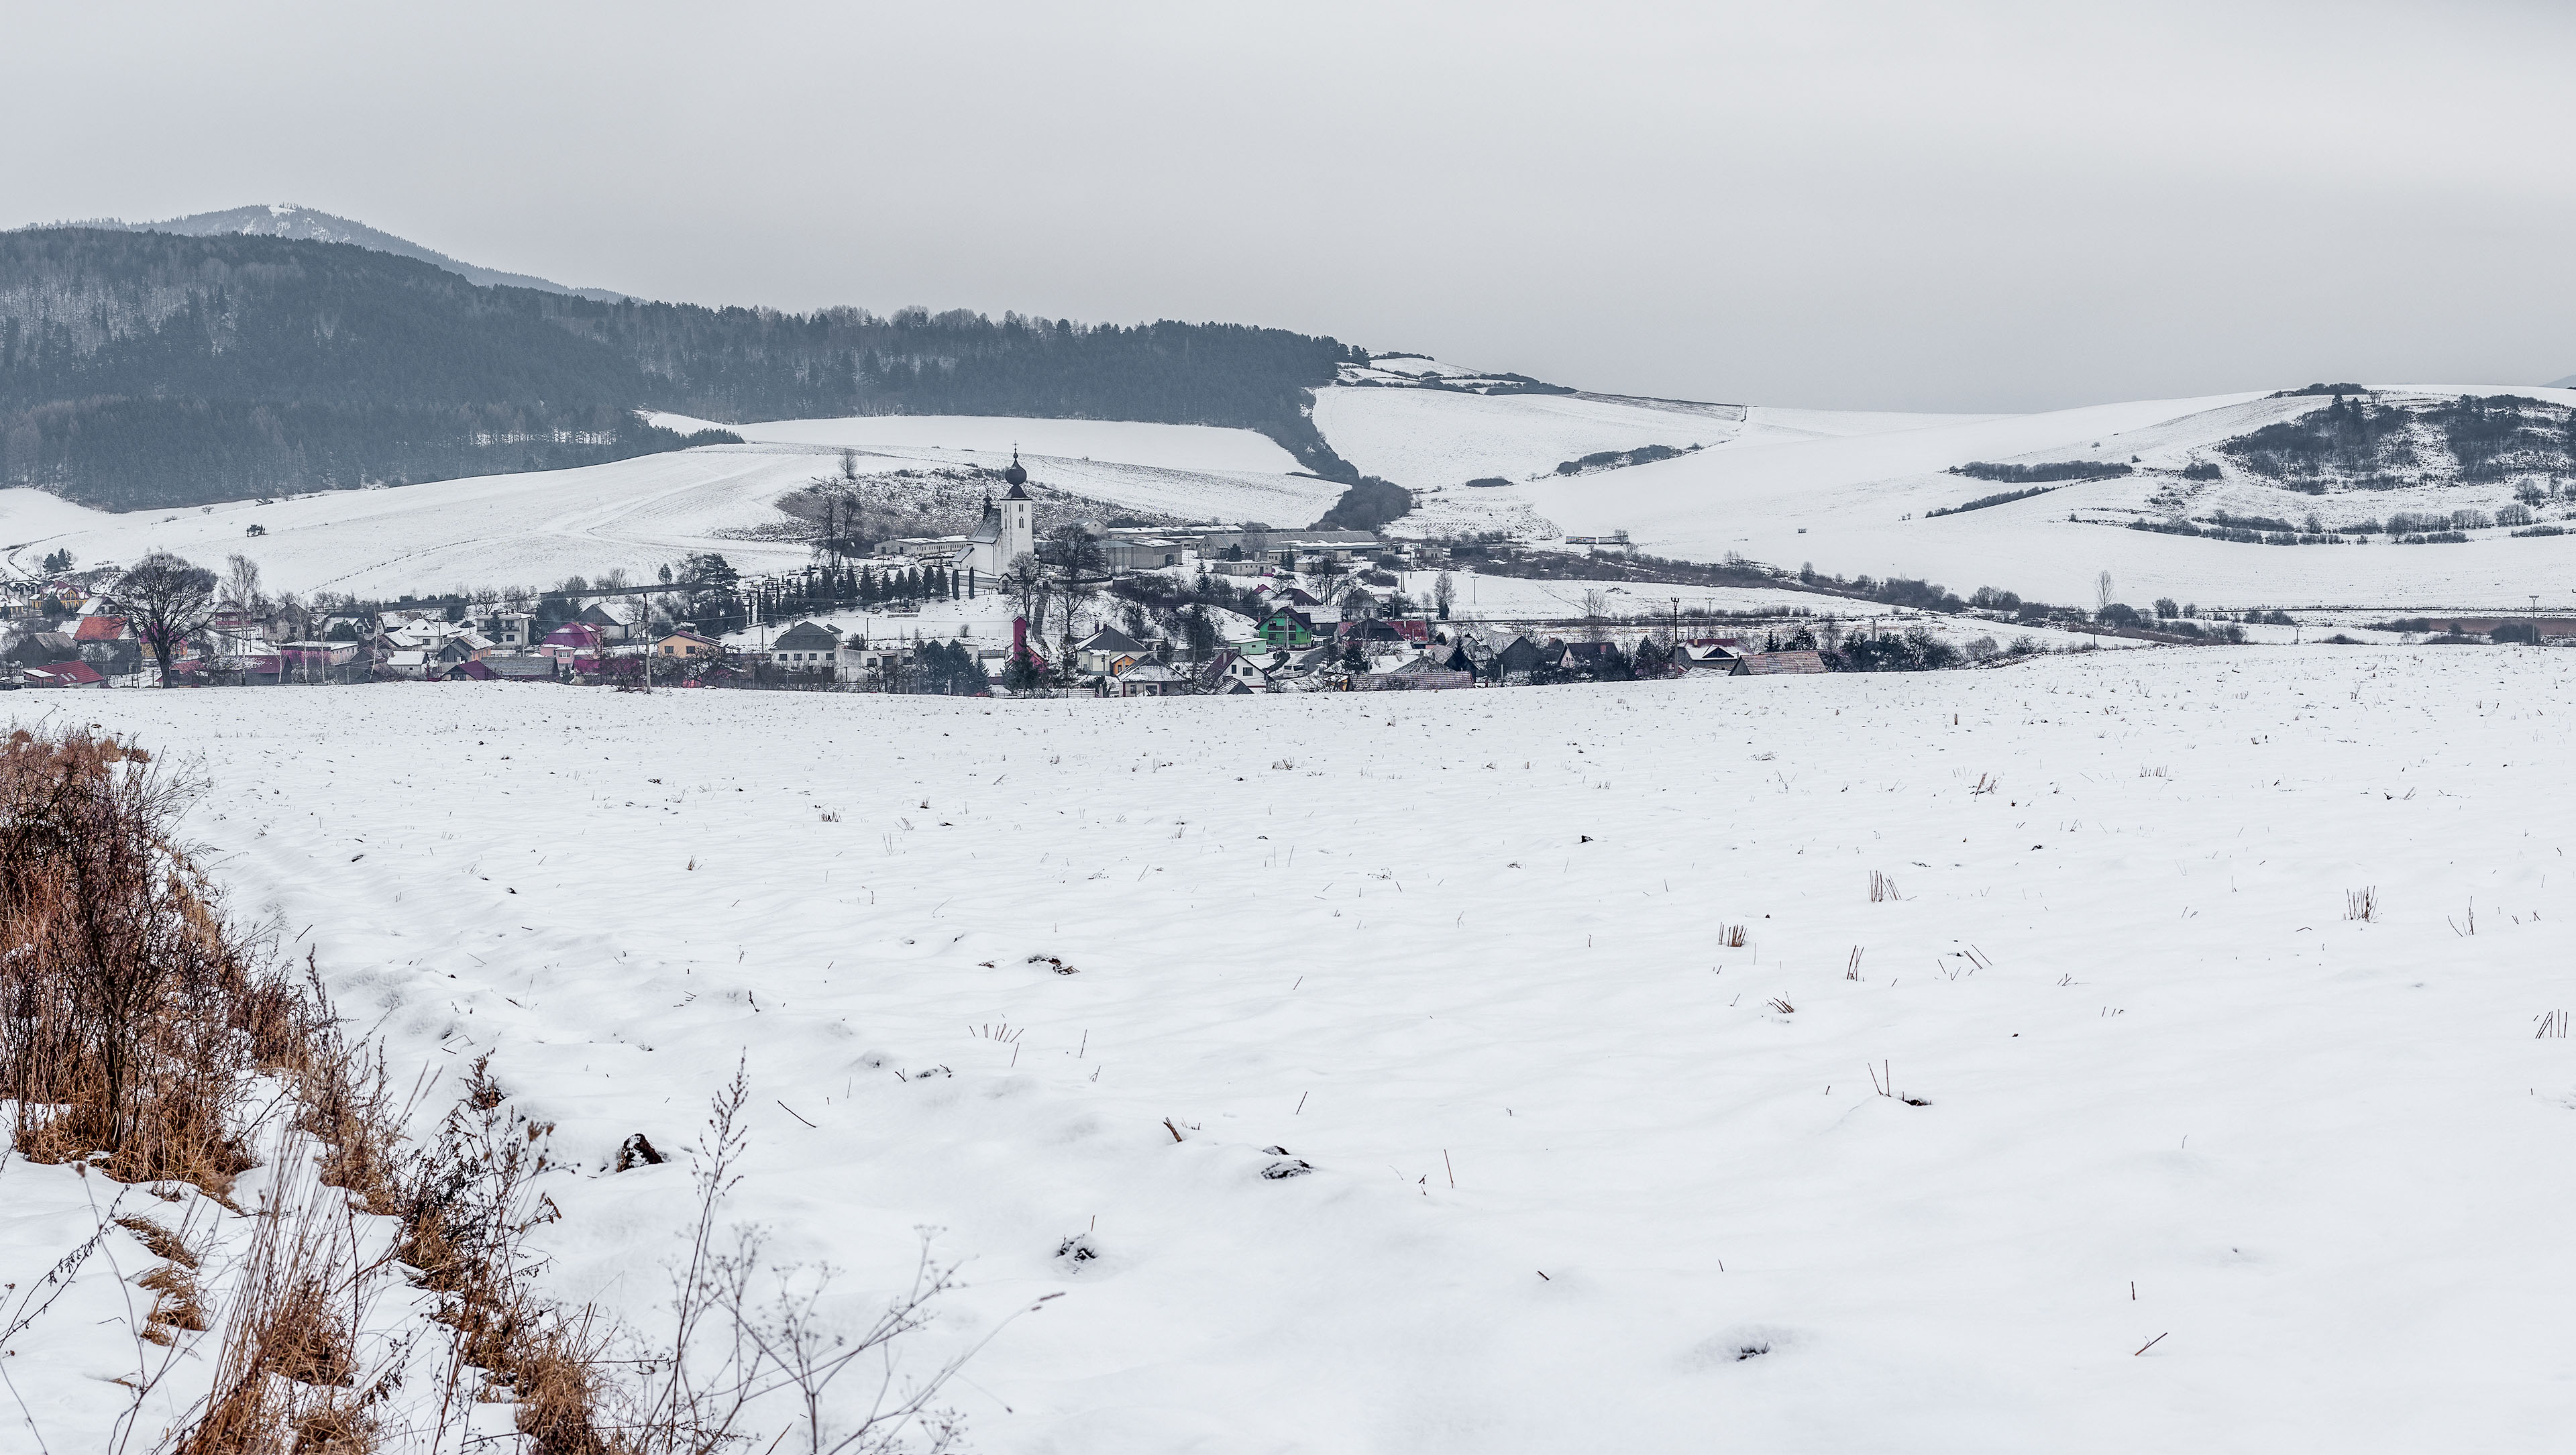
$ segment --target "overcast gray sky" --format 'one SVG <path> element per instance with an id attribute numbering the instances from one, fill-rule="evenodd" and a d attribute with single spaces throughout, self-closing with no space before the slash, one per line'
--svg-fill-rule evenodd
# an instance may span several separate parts
<path id="1" fill-rule="evenodd" d="M 2538 383 L 2576 371 L 2576 5 L 2518 0 L 2443 3 L 1427 4 L 436 3 L 10 3 L 0 94 L 0 225 L 109 214 L 139 220 L 260 202 L 302 201 L 487 266 L 705 303 L 970 307 L 1123 322 L 1163 316 L 1273 324 L 1606 390 L 1820 406 L 2002 410 L 2356 378 Z"/>

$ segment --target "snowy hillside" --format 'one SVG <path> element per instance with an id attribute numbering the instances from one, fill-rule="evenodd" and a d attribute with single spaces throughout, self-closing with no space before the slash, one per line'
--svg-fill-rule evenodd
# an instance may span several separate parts
<path id="1" fill-rule="evenodd" d="M 651 414 L 652 423 L 683 433 L 710 427 L 729 429 L 749 442 L 818 445 L 908 456 L 931 450 L 1006 455 L 1015 448 L 1026 454 L 1087 462 L 1097 460 L 1194 473 L 1283 474 L 1298 467 L 1294 456 L 1252 430 L 1120 421 L 953 416 L 888 415 L 721 424 L 670 414 Z"/>
<path id="2" fill-rule="evenodd" d="M 574 470 L 503 475 L 170 511 L 98 513 L 33 490 L 0 491 L 0 543 L 20 570 L 56 549 L 69 549 L 82 564 L 130 560 L 151 549 L 168 549 L 209 564 L 237 551 L 259 562 L 272 589 L 382 594 L 449 590 L 461 584 L 551 585 L 570 575 L 598 576 L 618 567 L 640 576 L 689 552 L 718 551 L 744 571 L 803 566 L 810 552 L 799 540 L 776 538 L 789 523 L 772 502 L 816 479 L 839 473 L 841 446 L 865 449 L 858 468 L 873 475 L 929 465 L 1003 467 L 1017 438 L 1034 479 L 1047 488 L 1096 502 L 1104 515 L 1125 509 L 1167 516 L 1303 526 L 1329 508 L 1342 486 L 1286 473 L 1291 457 L 1253 432 L 1148 424 L 911 416 L 744 427 L 776 442 L 652 455 Z"/>
<path id="3" fill-rule="evenodd" d="M 442 591 L 473 584 L 550 585 L 572 574 L 596 576 L 617 568 L 644 574 L 691 551 L 721 551 L 741 569 L 778 569 L 805 563 L 804 545 L 741 540 L 726 533 L 780 523 L 769 501 L 837 467 L 829 452 L 745 446 L 652 455 L 574 470 L 479 477 L 376 490 L 338 491 L 268 502 L 234 502 L 196 509 L 115 514 L 87 511 L 31 490 L 0 491 L 0 533 L 18 570 L 56 549 L 69 549 L 82 565 L 128 561 L 162 548 L 210 565 L 237 551 L 260 563 L 271 589 L 379 594 Z M 245 535 L 252 523 L 265 527 L 264 536 Z"/>
<path id="4" fill-rule="evenodd" d="M 1512 392 L 1508 376 L 1478 375 L 1434 360 L 1395 358 L 1365 370 L 1345 365 L 1342 385 L 1316 392 L 1315 422 L 1338 453 L 1362 470 L 1417 491 L 1446 493 L 1471 481 L 1519 481 L 1547 476 L 1588 456 L 1659 446 L 1676 450 L 1729 442 L 1774 442 L 1873 433 L 1960 421 L 1964 416 L 1802 410 L 1572 392 Z"/>
<path id="5" fill-rule="evenodd" d="M 907 1275 L 919 1225 L 969 1281 L 905 1355 L 915 1373 L 992 1336 L 952 1392 L 983 1451 L 1817 1452 L 2543 1451 L 2574 1412 L 2554 1338 L 2576 1286 L 2563 1245 L 2576 1056 L 2539 1018 L 2569 1005 L 2571 794 L 2554 768 L 2576 722 L 2576 670 L 2563 653 L 2313 649 L 2108 653 L 1995 671 L 1372 696 L 1021 704 L 859 696 L 582 693 L 503 685 L 90 696 L 81 712 L 196 757 L 211 793 L 190 824 L 244 914 L 274 916 L 390 1050 L 397 1082 L 487 1053 L 513 1108 L 554 1125 L 547 1289 L 653 1321 L 691 1196 L 682 1166 L 605 1171 L 630 1133 L 685 1148 L 712 1092 L 748 1058 L 756 1142 L 727 1216 L 767 1224 L 779 1259 L 843 1267 L 835 1317 L 859 1321 Z M 83 1422 L 117 1403 L 116 1284 L 92 1263 L 61 1319 L 13 1345 L 52 1450 L 97 1448 Z M 88 1227 L 69 1169 L 8 1164 L 0 1246 L 31 1277 Z"/>
<path id="6" fill-rule="evenodd" d="M 2558 594 L 2576 553 L 2567 539 L 2513 538 L 2499 526 L 2462 545 L 2368 545 L 2273 547 L 2125 529 L 2128 521 L 2230 511 L 2300 522 L 2311 508 L 2333 522 L 2412 509 L 2502 509 L 2526 481 L 2436 482 L 2316 496 L 2254 478 L 2219 447 L 2259 429 L 2327 406 L 2326 399 L 2237 396 L 2132 403 L 1792 440 L 1739 439 L 1676 459 L 1598 474 L 1541 478 L 1505 488 L 1444 493 L 1412 528 L 1456 530 L 1477 522 L 1545 521 L 1564 534 L 1603 535 L 1626 529 L 1640 550 L 1708 560 L 1733 552 L 1793 569 L 1809 561 L 1825 573 L 1922 576 L 1964 591 L 1986 584 L 2045 599 L 2091 605 L 2098 572 L 2110 570 L 2118 598 L 2141 603 L 2162 595 L 2205 604 L 2519 605 L 2532 590 Z M 1974 462 L 2128 461 L 2136 455 L 2139 474 L 2061 486 L 2028 499 L 1933 518 L 1930 514 L 2016 488 L 1944 472 Z M 2489 386 L 2396 386 L 2398 398 L 2428 399 L 2509 392 Z M 2218 463 L 2222 478 L 2207 490 L 2179 473 L 2191 463 Z M 2576 401 L 2568 391 L 2522 391 L 2560 407 Z"/>
<path id="7" fill-rule="evenodd" d="M 1281 527 L 1303 527 L 1329 509 L 1345 487 L 1295 471 L 1296 459 L 1266 437 L 1251 430 L 1120 421 L 954 416 L 866 416 L 721 426 L 755 442 L 858 450 L 861 472 L 884 472 L 927 465 L 972 465 L 997 470 L 1007 466 L 1014 451 L 1049 487 L 1110 506 L 1197 521 L 1261 521 Z M 657 413 L 651 420 L 681 431 L 707 427 L 704 421 Z"/>

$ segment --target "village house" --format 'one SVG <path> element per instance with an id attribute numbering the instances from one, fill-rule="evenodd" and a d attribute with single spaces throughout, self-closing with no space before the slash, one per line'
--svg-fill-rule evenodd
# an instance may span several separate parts
<path id="1" fill-rule="evenodd" d="M 508 653 L 495 651 L 458 665 L 446 675 L 446 680 L 469 680 L 550 681 L 559 679 L 565 664 L 556 657 L 534 653 Z"/>
<path id="2" fill-rule="evenodd" d="M 1429 644 L 1411 665 L 1417 670 L 1462 672 L 1472 676 L 1476 670 L 1476 662 L 1465 646 L 1446 641 Z"/>
<path id="3" fill-rule="evenodd" d="M 1784 651 L 1748 653 L 1737 658 L 1730 675 L 1739 676 L 1764 675 L 1807 675 L 1824 674 L 1829 670 L 1816 650 L 1790 650 Z"/>
<path id="4" fill-rule="evenodd" d="M 1090 675 L 1116 676 L 1146 656 L 1145 646 L 1116 628 L 1104 627 L 1074 646 L 1073 659 L 1079 671 Z"/>
<path id="5" fill-rule="evenodd" d="M 843 648 L 841 635 L 832 628 L 809 621 L 800 621 L 778 636 L 767 650 L 767 665 L 801 673 L 832 674 L 841 664 Z"/>
<path id="6" fill-rule="evenodd" d="M 863 642 L 855 648 L 844 647 L 845 657 L 850 667 L 864 676 L 882 680 L 900 671 L 910 659 L 909 650 L 899 644 L 871 645 Z"/>
<path id="7" fill-rule="evenodd" d="M 1220 648 L 1195 666 L 1191 673 L 1195 685 L 1201 693 L 1217 692 L 1219 684 L 1234 681 L 1233 670 L 1242 660 L 1241 653 L 1231 648 Z"/>
<path id="8" fill-rule="evenodd" d="M 355 667 L 361 652 L 361 645 L 355 641 L 335 640 L 281 642 L 277 650 L 280 668 L 290 680 L 314 680 L 326 676 L 335 669 Z"/>
<path id="9" fill-rule="evenodd" d="M 1672 658 L 1674 667 L 1685 674 L 1692 672 L 1711 672 L 1732 676 L 1736 659 L 1744 652 L 1740 639 L 1732 637 L 1705 637 L 1686 640 L 1676 644 Z"/>
<path id="10" fill-rule="evenodd" d="M 1562 672 L 1597 674 L 1605 668 L 1616 649 L 1614 644 L 1605 642 L 1573 642 L 1564 645 L 1554 664 Z"/>
<path id="11" fill-rule="evenodd" d="M 40 631 L 27 634 L 20 639 L 20 644 L 42 654 L 46 661 L 76 660 L 80 655 L 78 646 L 71 634 L 58 631 Z"/>
<path id="12" fill-rule="evenodd" d="M 622 643 L 631 639 L 633 632 L 631 625 L 608 610 L 603 602 L 594 602 L 584 607 L 572 620 L 595 629 L 604 643 Z"/>
<path id="13" fill-rule="evenodd" d="M 1197 687 L 1190 677 L 1162 663 L 1148 660 L 1136 663 L 1116 676 L 1113 691 L 1120 697 L 1153 697 L 1192 694 Z"/>
<path id="14" fill-rule="evenodd" d="M 86 662 L 67 661 L 25 668 L 20 675 L 26 686 L 37 688 L 99 688 L 105 685 L 105 676 Z"/>
<path id="15" fill-rule="evenodd" d="M 600 653 L 603 643 L 598 629 L 578 620 L 565 623 L 547 634 L 537 648 L 537 654 L 559 659 L 594 658 Z"/>
<path id="16" fill-rule="evenodd" d="M 682 624 L 674 630 L 661 637 L 655 644 L 655 655 L 665 658 L 711 658 L 723 656 L 724 648 L 718 640 L 698 633 L 688 624 Z"/>
<path id="17" fill-rule="evenodd" d="M 1316 634 L 1313 620 L 1297 607 L 1281 604 L 1273 608 L 1255 624 L 1251 641 L 1243 648 L 1249 653 L 1280 651 L 1301 651 L 1315 646 Z"/>
<path id="18" fill-rule="evenodd" d="M 1304 614 L 1312 621 L 1332 620 L 1337 614 L 1325 601 L 1299 587 L 1293 585 L 1276 589 L 1256 587 L 1256 594 L 1263 596 L 1266 605 L 1292 607 Z"/>
<path id="19" fill-rule="evenodd" d="M 1541 670 L 1546 660 L 1543 648 L 1525 634 L 1518 634 L 1493 649 L 1492 656 L 1484 665 L 1487 675 L 1494 681 L 1508 685 L 1525 685 L 1533 672 Z"/>
<path id="20" fill-rule="evenodd" d="M 1449 690 L 1473 688 L 1475 680 L 1474 672 L 1463 665 L 1446 665 L 1452 661 L 1462 663 L 1464 659 L 1426 653 L 1396 666 L 1391 675 L 1396 685 L 1408 690 Z"/>
<path id="21" fill-rule="evenodd" d="M 1367 644 L 1399 643 L 1415 647 L 1427 645 L 1432 637 L 1430 622 L 1422 619 L 1395 619 L 1364 617 L 1356 619 L 1346 619 L 1337 624 L 1335 635 L 1339 641 Z"/>
<path id="22" fill-rule="evenodd" d="M 537 644 L 536 616 L 525 612 L 498 612 L 487 619 L 483 632 L 495 646 L 507 651 L 525 651 Z"/>

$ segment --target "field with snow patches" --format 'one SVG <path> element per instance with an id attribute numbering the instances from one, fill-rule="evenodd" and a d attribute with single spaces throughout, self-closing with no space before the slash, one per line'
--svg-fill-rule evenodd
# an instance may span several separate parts
<path id="1" fill-rule="evenodd" d="M 1419 522 L 1399 522 L 1395 530 L 1542 529 L 1584 536 L 1627 530 L 1640 551 L 1696 559 L 1719 559 L 1729 552 L 1793 569 L 1808 562 L 1827 574 L 1923 577 L 1963 593 L 1985 584 L 2044 600 L 2093 606 L 2097 574 L 2112 573 L 2116 598 L 2141 606 L 2162 595 L 2207 606 L 2321 606 L 2484 610 L 2527 606 L 2529 594 L 2563 595 L 2576 560 L 2576 537 L 2512 539 L 2499 530 L 2463 545 L 2263 546 L 2125 530 L 2154 488 L 2141 478 L 2087 482 L 2008 504 L 1930 519 L 1927 513 L 2015 487 L 1942 473 L 1968 461 L 2027 462 L 2074 459 L 2182 461 L 2260 425 L 2323 406 L 2315 398 L 2275 400 L 2244 394 L 2121 404 L 1797 439 L 1741 437 L 1679 459 L 1582 476 L 1543 478 L 1505 488 L 1445 490 L 1427 499 Z M 2505 497 L 2500 486 L 2490 492 L 2358 492 L 2295 500 L 2331 521 L 2441 503 L 2495 508 Z M 2511 393 L 2576 403 L 2576 393 L 2516 386 L 2390 385 L 2429 395 Z"/>
<path id="2" fill-rule="evenodd" d="M 2561 1448 L 2576 1399 L 2563 1330 L 2576 1279 L 2561 1245 L 2576 1184 L 2576 1047 L 2537 1018 L 2573 1004 L 2576 659 L 2533 651 L 2315 648 L 2110 652 L 1991 671 L 1354 696 L 1025 703 L 717 692 L 629 695 L 503 684 L 105 694 L 9 705 L 97 722 L 193 760 L 208 789 L 188 824 L 241 915 L 274 917 L 407 1078 L 487 1053 L 514 1106 L 556 1125 L 547 1287 L 649 1321 L 690 1195 L 683 1166 L 604 1171 L 628 1133 L 681 1149 L 738 1060 L 752 1076 L 756 1146 L 730 1213 L 768 1226 L 777 1258 L 844 1268 L 833 1312 L 857 1322 L 908 1272 L 920 1226 L 970 1280 L 908 1352 L 916 1372 L 990 1337 L 952 1392 L 986 1452 L 1195 1451 L 2536 1451 Z M 97 1262 L 4 1364 L 52 1450 L 93 1449 L 132 1356 L 114 1275 Z M 13 1160 L 0 1169 L 0 1257 L 23 1283 L 93 1227 L 79 1178 Z M 2345 917 L 2363 887 L 2379 891 L 2375 923 Z"/>

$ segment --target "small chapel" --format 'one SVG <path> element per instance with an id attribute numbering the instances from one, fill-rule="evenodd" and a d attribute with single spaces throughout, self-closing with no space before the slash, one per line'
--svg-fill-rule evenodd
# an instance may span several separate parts
<path id="1" fill-rule="evenodd" d="M 1018 557 L 1035 553 L 1034 502 L 1024 488 L 1028 475 L 1014 448 L 1012 462 L 1003 475 L 1009 489 L 997 503 L 987 491 L 982 517 L 952 561 L 953 569 L 974 571 L 988 578 L 1000 578 Z"/>

